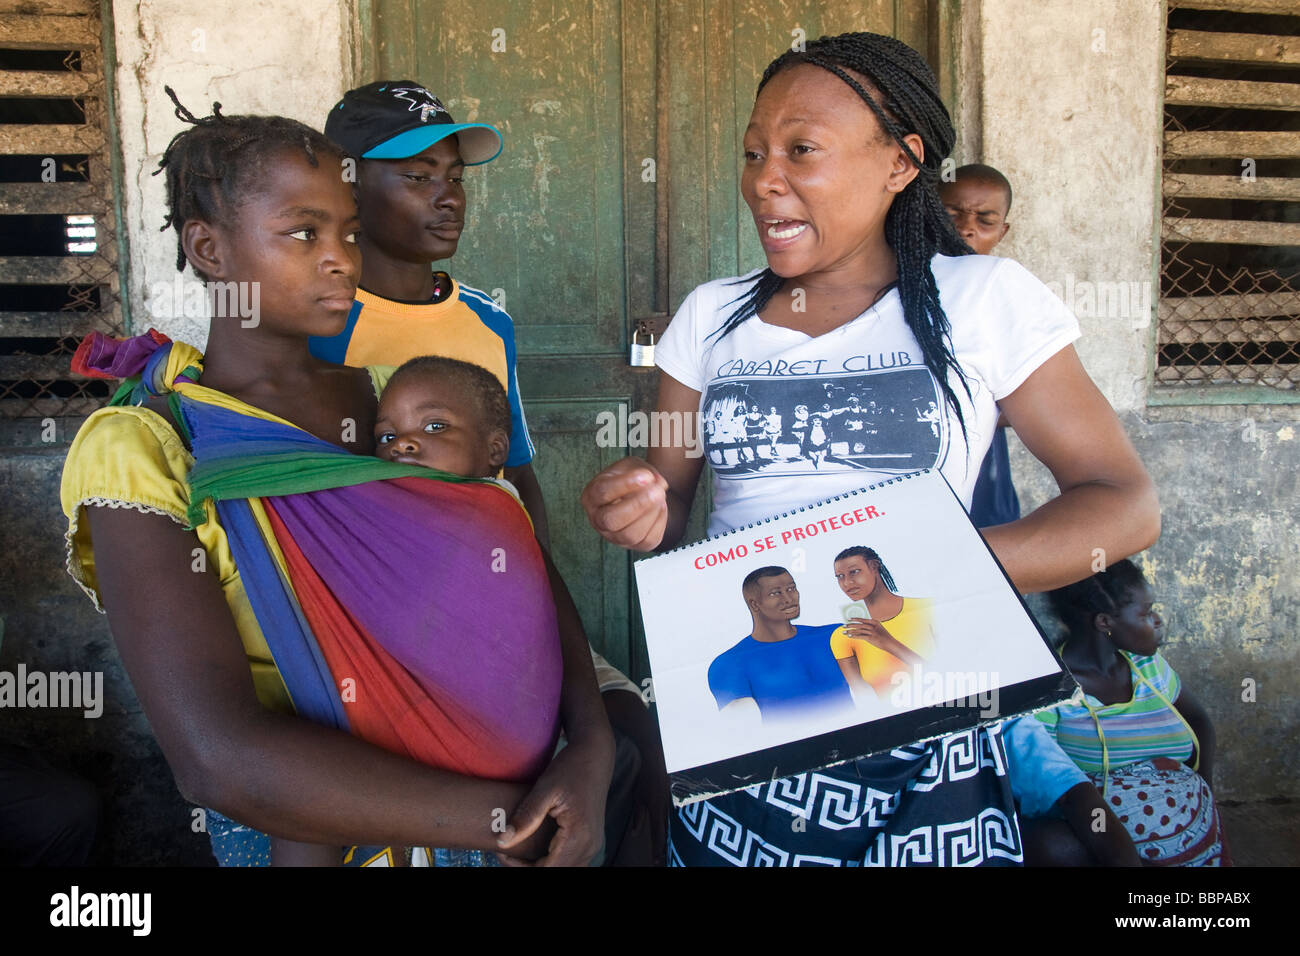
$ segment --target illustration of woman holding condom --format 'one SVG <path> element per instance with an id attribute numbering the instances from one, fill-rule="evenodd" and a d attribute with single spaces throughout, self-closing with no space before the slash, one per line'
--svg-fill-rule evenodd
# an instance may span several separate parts
<path id="1" fill-rule="evenodd" d="M 846 624 L 835 631 L 831 638 L 831 649 L 856 696 L 868 685 L 883 699 L 887 699 L 895 683 L 895 674 L 908 672 L 934 655 L 935 643 L 930 599 L 903 596 L 896 593 L 894 581 L 877 553 L 870 548 L 855 545 L 839 553 L 833 563 L 837 583 L 852 603 L 844 607 Z"/>

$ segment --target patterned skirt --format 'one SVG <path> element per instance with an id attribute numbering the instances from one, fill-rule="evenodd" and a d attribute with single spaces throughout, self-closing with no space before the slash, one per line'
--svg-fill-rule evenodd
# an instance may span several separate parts
<path id="1" fill-rule="evenodd" d="M 1108 780 L 1099 771 L 1089 775 L 1099 790 L 1104 790 L 1104 800 L 1128 831 L 1143 862 L 1151 866 L 1220 866 L 1226 864 L 1221 821 L 1210 790 L 1203 778 L 1184 764 L 1169 758 L 1157 758 L 1110 771 Z"/>
<path id="2" fill-rule="evenodd" d="M 1022 865 L 1023 855 L 999 725 L 992 725 L 755 786 L 676 809 L 671 820 L 670 866 L 941 866 Z"/>

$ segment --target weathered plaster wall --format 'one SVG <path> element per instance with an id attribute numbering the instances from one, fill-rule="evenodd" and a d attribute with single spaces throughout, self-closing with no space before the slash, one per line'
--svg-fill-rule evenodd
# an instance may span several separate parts
<path id="1" fill-rule="evenodd" d="M 982 131 L 984 160 L 1005 172 L 1015 191 L 1010 231 L 997 253 L 1019 259 L 1045 281 L 1080 291 L 1078 282 L 1140 283 L 1150 293 L 1162 82 L 1162 6 L 1159 0 L 1106 0 L 1081 5 L 1062 0 L 982 0 Z M 1083 336 L 1078 351 L 1098 384 L 1118 408 L 1136 408 L 1145 404 L 1146 341 L 1150 312 L 1114 318 L 1089 316 L 1086 306 L 1079 310 Z"/>
<path id="2" fill-rule="evenodd" d="M 355 3 L 320 0 L 216 0 L 201 4 L 176 0 L 145 0 L 139 3 L 114 3 L 118 104 L 124 172 L 125 212 L 131 252 L 131 307 L 137 330 L 151 324 L 175 338 L 183 338 L 202 348 L 206 341 L 207 319 L 174 314 L 149 292 L 159 283 L 170 285 L 176 275 L 176 234 L 171 230 L 160 232 L 165 206 L 163 177 L 152 175 L 169 141 L 183 127 L 162 87 L 171 85 L 182 103 L 197 116 L 209 115 L 213 101 L 222 103 L 224 113 L 281 114 L 319 128 L 328 112 L 349 84 Z"/>
<path id="3" fill-rule="evenodd" d="M 1079 316 L 1083 336 L 1077 347 L 1090 373 L 1118 411 L 1161 493 L 1163 536 L 1144 558 L 1169 616 L 1166 655 L 1215 718 L 1218 740 L 1217 788 L 1221 798 L 1254 799 L 1297 795 L 1297 756 L 1290 745 L 1300 725 L 1297 612 L 1300 607 L 1300 574 L 1297 570 L 1297 406 L 1148 407 L 1147 370 L 1152 314 L 1131 302 L 1124 314 L 1098 314 L 1095 292 L 1152 281 L 1156 231 L 1163 54 L 1162 4 L 1156 0 L 1106 0 L 1080 5 L 1063 0 L 980 0 L 978 48 L 980 148 L 960 154 L 963 162 L 979 158 L 1005 171 L 1015 188 L 1011 232 L 997 252 L 1020 260 L 1046 282 L 1055 283 Z M 1032 508 L 1056 492 L 1051 476 L 1013 439 L 1013 464 L 1023 504 Z M 1256 681 L 1254 702 L 1242 700 L 1246 679 Z"/>

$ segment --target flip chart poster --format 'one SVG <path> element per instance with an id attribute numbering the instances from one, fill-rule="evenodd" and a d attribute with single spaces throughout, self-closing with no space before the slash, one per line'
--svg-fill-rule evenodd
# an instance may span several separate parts
<path id="1" fill-rule="evenodd" d="M 635 567 L 660 724 L 675 800 L 679 804 L 1023 713 L 1070 696 L 1075 686 L 942 476 L 936 472 L 922 472 L 889 481 L 636 563 Z"/>

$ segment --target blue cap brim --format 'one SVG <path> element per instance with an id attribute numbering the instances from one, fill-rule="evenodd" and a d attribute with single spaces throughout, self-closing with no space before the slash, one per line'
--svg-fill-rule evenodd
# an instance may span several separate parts
<path id="1" fill-rule="evenodd" d="M 467 166 L 480 165 L 491 161 L 499 155 L 503 147 L 503 140 L 497 128 L 487 124 L 468 123 L 464 124 L 433 124 L 416 128 L 399 134 L 380 144 L 363 154 L 362 159 L 404 159 L 417 155 L 448 136 L 458 134 L 461 155 Z M 477 131 L 471 136 L 462 135 L 466 131 Z"/>

